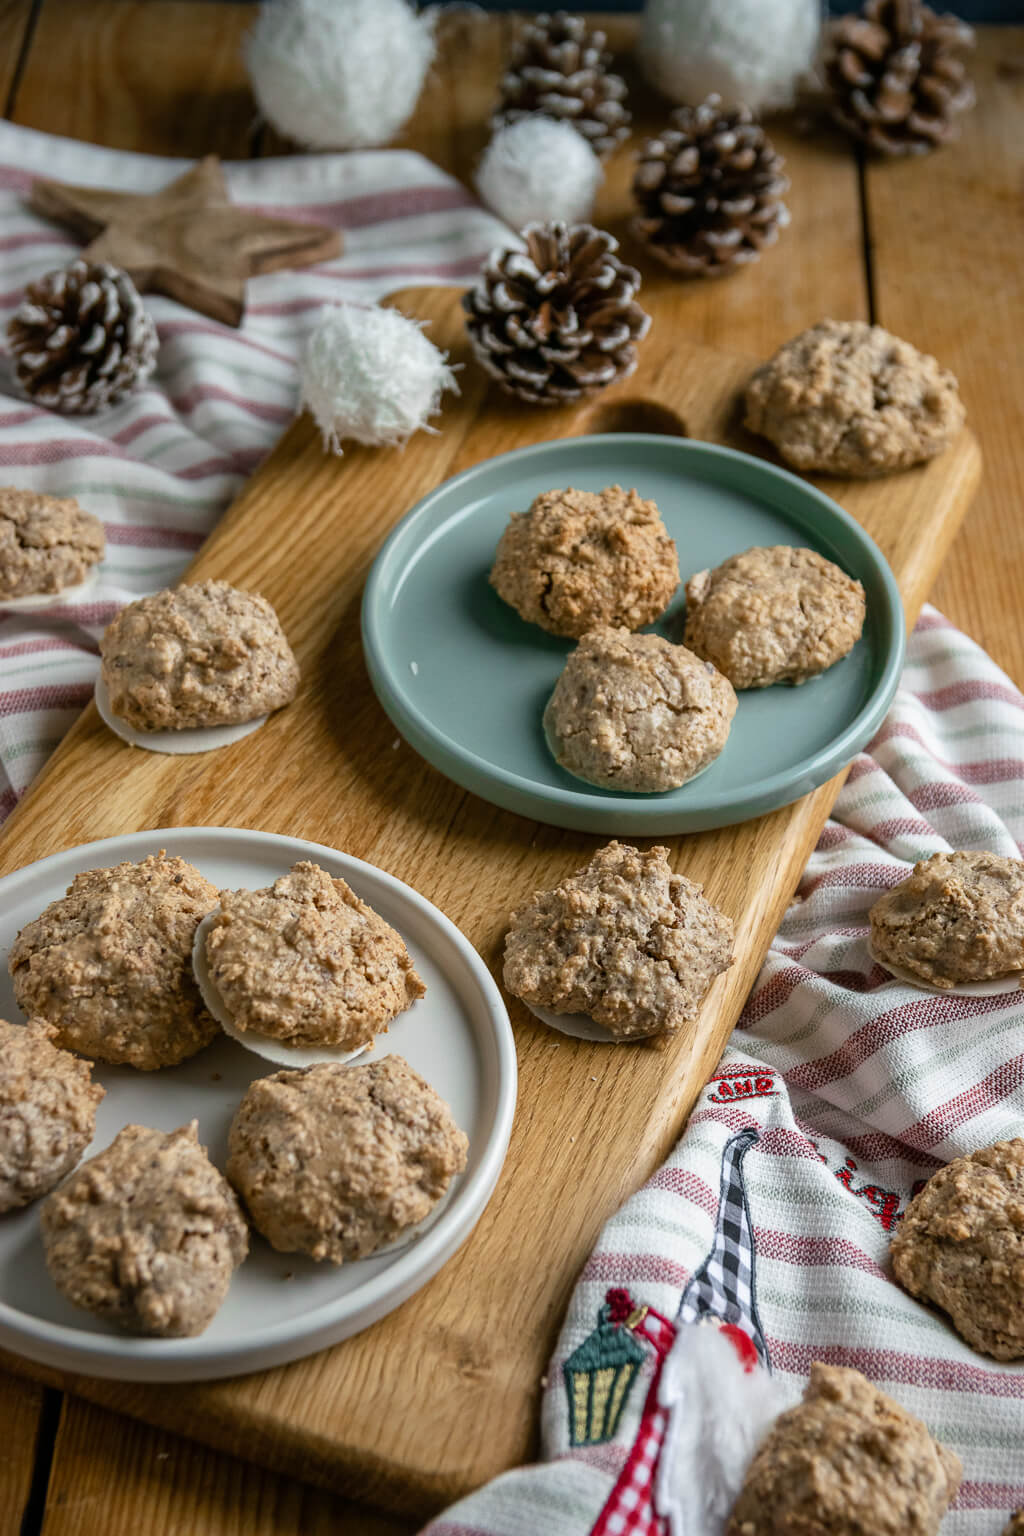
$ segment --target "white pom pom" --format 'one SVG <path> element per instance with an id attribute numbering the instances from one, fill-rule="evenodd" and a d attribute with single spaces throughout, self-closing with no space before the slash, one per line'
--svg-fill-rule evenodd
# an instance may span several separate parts
<path id="1" fill-rule="evenodd" d="M 669 1416 L 653 1494 L 656 1508 L 666 1522 L 670 1536 L 721 1536 L 753 1455 L 780 1412 L 789 1406 L 784 1389 L 762 1367 L 746 1371 L 729 1339 L 711 1323 L 681 1325 L 664 1366 L 659 1386 L 659 1403 Z"/>
<path id="2" fill-rule="evenodd" d="M 254 93 L 261 110 L 274 126 L 297 141 L 316 148 L 359 148 L 387 143 L 413 111 L 434 54 L 433 12 L 419 16 L 402 0 L 266 0 L 246 44 L 246 57 Z"/>
<path id="3" fill-rule="evenodd" d="M 791 106 L 801 79 L 812 70 L 821 26 L 821 0 L 647 0 L 638 48 L 641 64 L 651 81 L 672 100 L 697 105 L 711 93 L 718 93 L 726 106 L 746 105 L 756 112 Z"/>
<path id="4" fill-rule="evenodd" d="M 482 158 L 475 181 L 482 199 L 516 230 L 532 222 L 578 222 L 589 217 L 603 174 L 600 160 L 585 139 L 569 124 L 537 115 L 525 117 L 496 131 Z"/>
<path id="5" fill-rule="evenodd" d="M 369 445 L 401 445 L 439 410 L 443 391 L 458 390 L 445 355 L 428 340 L 417 323 L 395 310 L 344 304 L 327 311 L 309 339 L 300 368 L 300 402 L 311 411 L 323 435 L 325 448 L 341 454 L 341 441 L 348 439 Z"/>

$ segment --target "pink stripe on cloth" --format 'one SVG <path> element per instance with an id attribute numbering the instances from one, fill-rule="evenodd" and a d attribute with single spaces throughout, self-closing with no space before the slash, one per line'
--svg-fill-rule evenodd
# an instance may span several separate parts
<path id="1" fill-rule="evenodd" d="M 960 1393 L 965 1391 L 985 1396 L 1024 1400 L 1024 1373 L 976 1367 L 960 1361 L 954 1362 L 938 1357 L 910 1353 L 896 1349 L 856 1347 L 800 1345 L 773 1338 L 771 1346 L 772 1356 L 777 1369 L 803 1375 L 807 1374 L 816 1359 L 826 1364 L 852 1367 L 874 1380 Z"/>

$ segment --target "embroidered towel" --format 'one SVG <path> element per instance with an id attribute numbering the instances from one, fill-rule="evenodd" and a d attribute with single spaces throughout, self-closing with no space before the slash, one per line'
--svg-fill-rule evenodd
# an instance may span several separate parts
<path id="1" fill-rule="evenodd" d="M 723 1458 L 737 1441 L 746 1461 L 768 1408 L 725 1380 L 734 1351 L 694 1323 L 711 1319 L 770 1362 L 778 1407 L 799 1399 L 812 1361 L 855 1367 L 924 1421 L 964 1462 L 964 1479 L 942 1536 L 999 1536 L 1012 1510 L 1024 1504 L 1024 1364 L 1002 1365 L 973 1352 L 940 1316 L 896 1286 L 888 1259 L 889 1240 L 916 1186 L 950 1158 L 1024 1132 L 1024 1003 L 1018 990 L 986 998 L 928 995 L 893 980 L 867 956 L 867 912 L 875 898 L 934 850 L 983 848 L 1016 858 L 1024 842 L 1024 697 L 976 645 L 929 609 L 911 637 L 902 687 L 880 733 L 854 764 L 725 1054 L 670 1158 L 607 1225 L 578 1282 L 546 1379 L 542 1408 L 542 1463 L 501 1477 L 429 1526 L 429 1536 L 698 1536 L 723 1529 L 722 1516 L 696 1524 L 686 1490 L 712 1497 L 707 1468 L 714 1462 L 708 1383 L 715 1382 L 718 1424 L 734 1425 Z"/>

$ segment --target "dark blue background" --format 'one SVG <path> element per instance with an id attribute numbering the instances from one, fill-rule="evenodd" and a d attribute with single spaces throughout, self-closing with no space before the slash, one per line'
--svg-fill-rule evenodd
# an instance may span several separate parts
<path id="1" fill-rule="evenodd" d="M 941 4 L 941 0 L 936 0 L 933 9 L 948 10 L 971 21 L 1006 22 L 1024 23 L 1024 0 L 960 0 L 956 3 Z M 643 9 L 643 0 L 584 0 L 574 3 L 532 3 L 522 0 L 479 0 L 484 9 L 498 11 L 551 11 L 559 8 L 574 11 L 638 11 Z M 831 0 L 830 9 L 836 13 L 859 9 L 857 0 Z"/>

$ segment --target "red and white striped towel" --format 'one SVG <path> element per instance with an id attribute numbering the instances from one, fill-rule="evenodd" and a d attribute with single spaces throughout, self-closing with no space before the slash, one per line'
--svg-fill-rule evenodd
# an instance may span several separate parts
<path id="1" fill-rule="evenodd" d="M 698 1487 L 707 1475 L 707 1402 L 692 1406 L 686 1434 L 666 1438 L 664 1355 L 649 1347 L 620 1405 L 616 1432 L 581 1444 L 574 1430 L 583 1361 L 594 1402 L 620 1367 L 598 1319 L 609 1303 L 636 1317 L 644 1306 L 675 1324 L 677 1350 L 692 1349 L 694 1311 L 734 1323 L 765 1346 L 783 1402 L 798 1398 L 813 1360 L 856 1367 L 921 1418 L 964 1462 L 964 1482 L 943 1527 L 944 1536 L 998 1536 L 1012 1510 L 1024 1504 L 1024 1365 L 1001 1365 L 970 1350 L 939 1314 L 911 1299 L 891 1278 L 889 1239 L 917 1184 L 950 1158 L 1024 1132 L 1024 1001 L 1019 991 L 983 998 L 926 995 L 892 979 L 867 955 L 867 913 L 873 901 L 928 853 L 951 848 L 988 849 L 1012 857 L 1024 850 L 1024 697 L 981 650 L 933 610 L 926 610 L 911 637 L 902 685 L 885 724 L 850 773 L 725 1054 L 670 1159 L 606 1226 L 576 1288 L 547 1377 L 542 1410 L 543 1464 L 505 1475 L 430 1526 L 431 1536 L 709 1536 L 723 1525 L 674 1519 L 658 1484 Z"/>
<path id="2" fill-rule="evenodd" d="M 509 233 L 458 184 L 417 153 L 375 151 L 341 155 L 314 155 L 229 164 L 224 169 L 233 201 L 272 214 L 330 224 L 344 231 L 345 248 L 339 259 L 311 268 L 252 279 L 244 324 L 236 332 L 160 295 L 144 299 L 158 326 L 159 366 L 146 387 L 105 414 L 76 418 L 55 416 L 19 396 L 8 355 L 0 375 L 0 483 L 76 497 L 105 523 L 108 551 L 98 582 L 79 601 L 28 614 L 0 609 L 0 816 L 6 815 L 91 695 L 97 669 L 97 636 L 124 602 L 174 582 L 247 477 L 266 454 L 296 411 L 298 355 L 323 306 L 343 299 L 372 302 L 402 286 L 467 282 L 489 250 Z M 24 196 L 35 175 L 132 191 L 156 191 L 191 163 L 108 150 L 0 124 L 0 338 L 27 282 L 69 261 L 81 246 L 67 231 L 30 211 Z"/>

